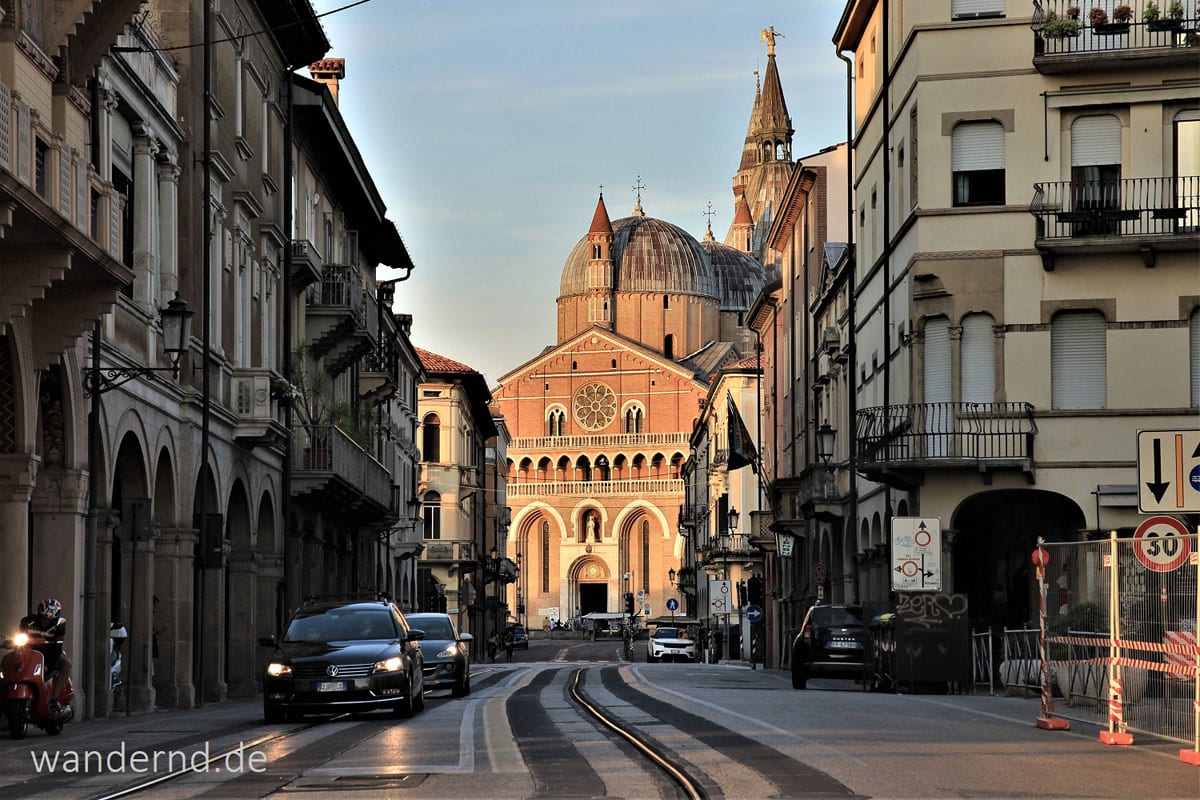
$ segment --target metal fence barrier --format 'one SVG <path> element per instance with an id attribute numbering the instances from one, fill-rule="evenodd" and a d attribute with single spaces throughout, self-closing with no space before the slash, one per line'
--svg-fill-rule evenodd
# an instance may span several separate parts
<path id="1" fill-rule="evenodd" d="M 971 635 L 972 667 L 972 684 L 973 690 L 987 686 L 988 694 L 994 694 L 995 686 L 992 632 L 989 628 L 981 631 L 972 631 Z"/>

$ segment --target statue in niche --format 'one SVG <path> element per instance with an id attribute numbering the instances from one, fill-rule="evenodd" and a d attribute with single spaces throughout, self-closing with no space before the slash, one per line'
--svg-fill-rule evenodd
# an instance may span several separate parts
<path id="1" fill-rule="evenodd" d="M 596 516 L 590 512 L 586 518 L 586 530 L 585 541 L 593 541 L 597 543 L 601 541 L 599 532 L 597 528 Z"/>

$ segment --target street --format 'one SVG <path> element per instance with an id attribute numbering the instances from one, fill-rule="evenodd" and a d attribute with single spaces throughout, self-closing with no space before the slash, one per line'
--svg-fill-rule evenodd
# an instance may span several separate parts
<path id="1" fill-rule="evenodd" d="M 140 786 L 142 791 L 119 796 L 239 798 L 308 794 L 344 798 L 503 797 L 678 797 L 679 789 L 650 762 L 594 722 L 568 696 L 576 679 L 582 695 L 683 767 L 707 797 L 997 797 L 1192 798 L 1200 796 L 1200 772 L 1178 761 L 1178 744 L 1140 738 L 1131 748 L 1104 747 L 1092 726 L 1076 725 L 1068 732 L 1036 729 L 1037 699 L 975 695 L 908 695 L 865 693 L 853 681 L 811 680 L 808 691 L 792 691 L 787 673 L 727 665 L 645 663 L 644 640 L 635 645 L 633 662 L 620 661 L 620 640 L 534 640 L 512 660 L 474 665 L 472 695 L 453 700 L 447 692 L 430 692 L 425 712 L 403 722 L 383 713 L 274 725 L 262 724 L 260 700 L 237 700 L 198 709 L 72 724 L 57 738 L 35 731 L 24 741 L 0 741 L 0 789 L 6 797 L 103 798 Z M 166 781 L 186 761 L 190 772 Z"/>

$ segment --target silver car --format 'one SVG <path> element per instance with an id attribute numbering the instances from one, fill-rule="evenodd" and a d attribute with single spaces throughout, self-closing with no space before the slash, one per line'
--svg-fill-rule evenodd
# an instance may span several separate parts
<path id="1" fill-rule="evenodd" d="M 424 662 L 424 680 L 426 688 L 450 689 L 454 697 L 462 697 L 470 694 L 470 663 L 469 644 L 473 639 L 472 634 L 459 632 L 453 620 L 448 614 L 420 612 L 405 615 L 412 629 L 423 631 L 425 635 L 419 640 Z"/>

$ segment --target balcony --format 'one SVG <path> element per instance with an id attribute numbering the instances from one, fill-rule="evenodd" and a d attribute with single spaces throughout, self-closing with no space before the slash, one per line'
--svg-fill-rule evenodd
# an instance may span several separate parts
<path id="1" fill-rule="evenodd" d="M 687 452 L 688 447 L 689 433 L 666 433 L 618 434 L 565 436 L 525 437 L 514 438 L 508 452 L 519 450 L 547 451 L 574 450 L 592 450 L 604 448 L 620 448 L 677 447 Z"/>
<path id="2" fill-rule="evenodd" d="M 368 404 L 380 403 L 394 396 L 399 384 L 398 365 L 395 355 L 389 350 L 381 350 L 377 348 L 370 351 L 359 360 L 358 387 L 359 397 Z"/>
<path id="3" fill-rule="evenodd" d="M 703 563 L 708 564 L 730 561 L 743 561 L 762 557 L 762 551 L 752 543 L 752 535 L 748 533 L 731 533 L 725 532 L 711 537 L 705 545 L 697 548 L 697 553 Z"/>
<path id="4" fill-rule="evenodd" d="M 977 469 L 989 483 L 991 471 L 999 469 L 1020 469 L 1033 483 L 1034 465 L 1034 441 L 1037 431 L 1032 405 L 1027 403 L 928 403 L 866 408 L 858 411 L 856 425 L 858 450 L 855 465 L 859 472 L 874 480 L 900 487 L 919 485 L 925 470 Z"/>
<path id="5" fill-rule="evenodd" d="M 507 494 L 508 498 L 526 498 L 565 495 L 588 497 L 610 495 L 683 494 L 684 482 L 678 479 L 630 479 L 609 481 L 534 481 L 522 483 L 508 483 Z"/>
<path id="6" fill-rule="evenodd" d="M 238 368 L 233 371 L 232 379 L 229 384 L 231 396 L 228 405 L 235 413 L 234 437 L 240 444 L 252 448 L 256 446 L 270 446 L 282 441 L 286 430 L 276 417 L 277 403 L 271 392 L 272 371 L 265 368 Z"/>
<path id="7" fill-rule="evenodd" d="M 1035 36 L 1033 65 L 1040 73 L 1100 72 L 1108 69 L 1155 68 L 1177 66 L 1196 67 L 1197 49 L 1188 45 L 1194 38 L 1198 23 L 1196 3 L 1182 2 L 1182 16 L 1173 17 L 1170 13 L 1171 0 L 1158 0 L 1160 18 L 1146 21 L 1142 15 L 1148 0 L 1125 0 L 1119 3 L 1080 3 L 1076 0 L 1035 0 L 1031 25 Z M 1115 20 L 1113 8 L 1119 5 L 1129 5 L 1133 13 L 1128 21 Z M 1103 22 L 1092 22 L 1089 12 L 1094 5 L 1104 9 L 1107 19 Z M 1076 19 L 1068 18 L 1068 9 L 1074 7 L 1080 10 Z"/>
<path id="8" fill-rule="evenodd" d="M 306 240 L 291 240 L 290 245 L 292 291 L 298 292 L 321 280 L 322 274 L 322 258 L 313 243 Z"/>
<path id="9" fill-rule="evenodd" d="M 811 465 L 795 476 L 782 477 L 772 483 L 772 490 L 780 500 L 776 523 L 788 527 L 797 527 L 803 525 L 803 520 L 813 518 L 830 521 L 840 518 L 844 513 L 843 504 L 846 499 L 843 493 L 835 470 L 819 465 Z"/>
<path id="10" fill-rule="evenodd" d="M 306 304 L 306 332 L 312 354 L 317 358 L 323 359 L 326 370 L 334 375 L 341 373 L 359 358 L 369 352 L 378 340 L 378 312 L 374 303 L 369 303 L 360 272 L 354 266 L 333 264 L 323 266 L 320 281 L 309 287 Z"/>
<path id="11" fill-rule="evenodd" d="M 1029 209 L 1036 219 L 1035 245 L 1042 254 L 1044 269 L 1053 270 L 1056 256 L 1081 253 L 1122 252 L 1140 253 L 1148 267 L 1152 267 L 1160 251 L 1195 251 L 1200 244 L 1200 175 L 1175 178 L 1159 177 L 1090 181 L 1068 181 L 1037 183 Z"/>
<path id="12" fill-rule="evenodd" d="M 476 558 L 475 544 L 470 541 L 446 540 L 425 540 L 425 548 L 420 560 L 427 563 L 432 562 L 444 563 L 461 562 L 474 562 Z"/>
<path id="13" fill-rule="evenodd" d="M 335 512 L 340 516 L 350 517 L 359 524 L 382 523 L 397 516 L 390 472 L 338 427 L 330 425 L 298 427 L 295 432 L 296 439 L 292 449 L 292 495 L 320 511 Z"/>

